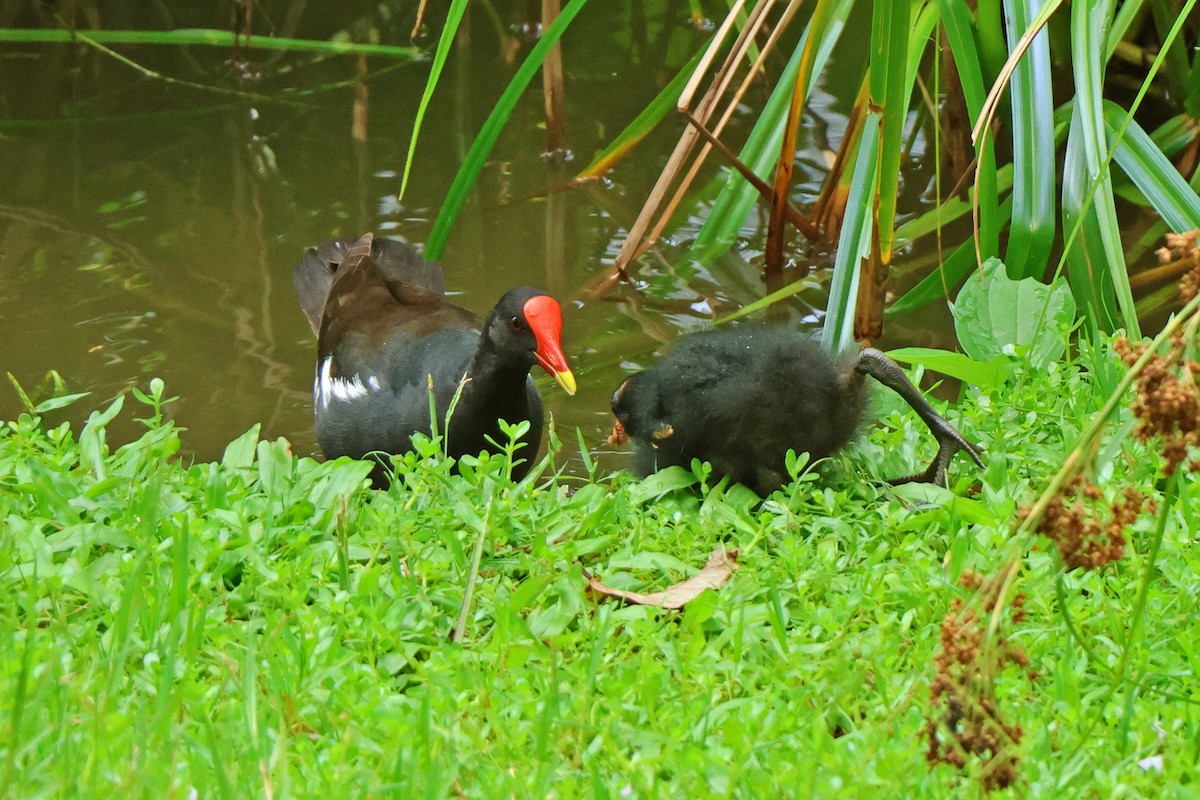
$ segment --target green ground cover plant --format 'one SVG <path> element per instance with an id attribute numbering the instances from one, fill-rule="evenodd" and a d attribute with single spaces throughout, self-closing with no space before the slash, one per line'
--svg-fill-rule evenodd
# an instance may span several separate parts
<path id="1" fill-rule="evenodd" d="M 884 485 L 932 453 L 923 427 L 903 402 L 882 391 L 874 400 L 877 419 L 851 448 L 762 502 L 742 487 L 708 486 L 703 471 L 667 470 L 639 483 L 624 473 L 580 477 L 554 472 L 562 442 L 522 483 L 507 482 L 505 458 L 466 459 L 457 474 L 432 441 L 398 464 L 398 484 L 386 492 L 364 488 L 367 464 L 296 458 L 284 440 L 260 441 L 256 427 L 229 445 L 221 462 L 196 464 L 178 456 L 183 443 L 160 382 L 73 427 L 68 397 L 48 401 L 0 427 L 0 797 L 440 797 L 975 796 L 1004 786 L 1029 797 L 1191 797 L 1200 744 L 1196 683 L 1200 557 L 1195 546 L 1199 486 L 1187 460 L 1167 479 L 1156 437 L 1138 438 L 1128 391 L 1086 462 L 1090 488 L 1078 508 L 1105 529 L 1120 509 L 1121 557 L 1095 569 L 1065 569 L 1054 542 L 1019 527 L 1126 373 L 1121 357 L 1105 342 L 1032 367 L 1020 347 L 1007 357 L 1006 378 L 964 393 L 949 419 L 985 450 L 985 471 L 956 459 L 949 488 Z M 587 574 L 618 588 L 657 592 L 694 574 L 718 548 L 738 548 L 738 568 L 719 590 L 705 592 L 678 611 L 622 603 L 587 592 Z M 145 434 L 119 447 L 105 432 L 117 415 L 144 416 Z M 1076 501 L 1067 498 L 1044 517 L 1061 521 Z M 1129 514 L 1127 488 L 1145 498 Z"/>

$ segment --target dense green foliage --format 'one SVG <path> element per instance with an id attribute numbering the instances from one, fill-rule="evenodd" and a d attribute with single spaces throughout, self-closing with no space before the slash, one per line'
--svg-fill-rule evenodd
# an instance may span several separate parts
<path id="1" fill-rule="evenodd" d="M 401 485 L 385 493 L 363 488 L 366 465 L 295 458 L 284 441 L 259 441 L 255 429 L 231 444 L 220 464 L 180 460 L 180 432 L 164 416 L 161 384 L 137 400 L 149 410 L 145 435 L 118 448 L 108 445 L 105 427 L 123 409 L 120 401 L 76 430 L 26 414 L 0 428 L 0 796 L 312 796 L 631 797 L 736 795 L 945 796 L 981 779 L 982 761 L 969 759 L 965 771 L 925 763 L 929 693 L 943 620 L 953 601 L 978 602 L 958 582 L 965 569 L 992 577 L 1015 555 L 1022 565 L 1015 588 L 1027 594 L 1025 620 L 998 631 L 1030 657 L 1028 669 L 1000 668 L 992 686 L 1000 714 L 1025 732 L 1016 748 L 1018 785 L 1027 796 L 1189 797 L 1200 732 L 1195 682 L 1200 561 L 1194 546 L 1200 483 L 1186 475 L 1178 504 L 1163 503 L 1157 454 L 1128 435 L 1134 421 L 1123 411 L 1096 455 L 1095 479 L 1108 501 L 1129 484 L 1161 502 L 1128 529 L 1126 558 L 1095 572 L 1065 572 L 1047 541 L 1011 538 L 1014 519 L 1059 466 L 1121 372 L 1105 348 L 1034 371 L 1018 361 L 1008 383 L 964 398 L 950 418 L 985 450 L 986 471 L 956 458 L 951 489 L 884 486 L 880 479 L 909 471 L 932 447 L 916 417 L 886 392 L 874 400 L 880 418 L 849 451 L 760 504 L 739 487 L 688 488 L 696 479 L 676 469 L 638 484 L 624 474 L 591 480 L 552 474 L 547 461 L 521 484 L 503 481 L 503 459 L 470 460 L 459 475 L 437 455 L 400 464 Z M 586 594 L 584 569 L 620 587 L 661 589 L 696 570 L 716 546 L 739 546 L 741 567 L 719 592 L 707 592 L 679 613 L 600 600 Z M 448 642 L 469 582 L 474 590 L 462 645 Z M 475 545 L 483 545 L 478 581 L 468 581 Z"/>
<path id="2" fill-rule="evenodd" d="M 949 299 L 975 267 L 992 258 L 1002 258 L 1013 278 L 1067 276 L 1077 312 L 1095 328 L 1139 333 L 1140 317 L 1171 308 L 1177 297 L 1168 289 L 1136 298 L 1129 271 L 1150 265 L 1147 245 L 1168 232 L 1200 228 L 1200 174 L 1194 154 L 1200 127 L 1200 60 L 1196 0 L 1046 2 L 919 0 L 818 0 L 807 13 L 776 12 L 770 1 L 706 10 L 720 19 L 712 40 L 723 48 L 692 95 L 670 86 L 581 174 L 598 176 L 646 134 L 646 116 L 670 120 L 678 100 L 693 116 L 617 258 L 618 268 L 632 263 L 662 228 L 689 242 L 687 260 L 709 263 L 730 250 L 760 249 L 767 276 L 782 269 L 785 255 L 803 265 L 828 266 L 810 251 L 836 247 L 825 328 L 827 346 L 881 335 L 884 310 L 882 285 L 892 265 L 908 274 L 905 290 L 886 313 L 896 315 Z M 820 93 L 833 87 L 852 109 L 828 146 L 838 153 L 828 164 L 797 131 L 809 116 L 822 121 Z M 695 174 L 678 166 L 706 158 L 693 128 L 701 125 L 735 153 L 740 164 L 706 187 L 692 187 Z M 741 92 L 744 73 L 760 67 L 756 45 L 762 44 L 769 98 Z M 725 126 L 735 110 L 754 119 L 749 133 Z M 799 284 L 777 288 L 771 299 L 779 301 L 805 288 Z M 684 216 L 665 198 L 687 191 Z M 772 214 L 752 215 L 756 205 L 772 207 Z M 869 41 L 855 35 L 869 21 Z M 1140 231 L 1144 219 L 1155 220 L 1147 234 Z M 688 228 L 696 218 L 704 220 L 693 235 Z"/>

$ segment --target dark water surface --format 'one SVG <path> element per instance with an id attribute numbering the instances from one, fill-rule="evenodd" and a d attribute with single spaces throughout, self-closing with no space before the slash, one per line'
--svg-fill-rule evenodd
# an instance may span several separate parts
<path id="1" fill-rule="evenodd" d="M 329 238 L 369 231 L 423 243 L 454 174 L 480 125 L 529 48 L 524 4 L 500 2 L 496 18 L 475 6 L 466 38 L 452 54 L 425 125 L 406 197 L 395 199 L 412 124 L 429 65 L 425 60 L 376 75 L 394 62 L 368 58 L 366 88 L 353 86 L 359 59 L 194 47 L 121 46 L 116 49 L 155 77 L 83 44 L 0 45 L 0 366 L 32 390 L 50 368 L 60 371 L 72 391 L 91 391 L 90 398 L 61 415 L 79 426 L 89 410 L 156 376 L 164 378 L 186 446 L 198 459 L 218 458 L 229 440 L 261 421 L 265 437 L 287 436 L 298 453 L 312 453 L 311 385 L 315 343 L 295 300 L 289 272 L 305 247 Z M 657 345 L 763 294 L 758 274 L 759 214 L 747 221 L 745 251 L 703 270 L 679 272 L 651 264 L 643 269 L 650 292 L 620 291 L 609 301 L 577 300 L 579 289 L 608 268 L 682 126 L 672 118 L 601 184 L 554 192 L 634 117 L 707 36 L 688 16 L 687 6 L 646 14 L 622 4 L 595 2 L 582 13 L 564 41 L 567 142 L 574 159 L 560 168 L 547 159 L 540 79 L 534 81 L 509 122 L 455 228 L 442 262 L 459 303 L 482 317 L 506 289 L 524 282 L 544 286 L 565 302 L 565 348 L 579 378 L 580 393 L 569 399 L 546 378 L 542 395 L 569 443 L 577 426 L 598 451 L 609 428 L 608 395 L 628 370 L 647 363 Z M 408 44 L 414 3 L 389 5 L 399 12 L 392 23 L 372 16 L 373 3 L 309 4 L 292 35 L 322 39 L 365 19 L 387 43 Z M 822 146 L 838 141 L 848 105 L 826 86 L 814 100 L 804 127 L 806 160 L 818 164 Z M 226 16 L 205 11 L 154 25 L 227 28 Z M 807 302 L 823 306 L 820 278 L 788 311 L 796 321 L 812 318 Z M 663 252 L 677 258 L 699 222 L 699 206 Z M 366 143 L 351 137 L 356 90 L 368 117 Z M 169 82 L 159 76 L 269 96 L 252 100 Z M 0 419 L 20 412 L 17 394 L 0 385 Z M 115 12 L 99 25 L 146 29 L 147 21 Z M 285 18 L 289 4 L 267 2 L 256 23 Z M 800 170 L 797 193 L 815 192 L 821 175 Z M 123 423 L 113 440 L 137 433 L 134 423 Z M 929 335 L 918 329 L 900 337 L 921 342 Z M 260 80 L 240 83 L 237 75 L 256 72 Z M 855 84 L 858 67 L 840 70 Z"/>

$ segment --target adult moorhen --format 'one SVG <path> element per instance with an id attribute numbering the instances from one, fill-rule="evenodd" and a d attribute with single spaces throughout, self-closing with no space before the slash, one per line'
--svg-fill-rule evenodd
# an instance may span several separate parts
<path id="1" fill-rule="evenodd" d="M 899 393 L 925 422 L 939 442 L 939 453 L 927 470 L 891 482 L 925 481 L 944 485 L 947 465 L 955 452 L 962 448 L 982 467 L 978 451 L 934 410 L 895 362 L 872 347 L 841 363 L 831 358 L 808 336 L 780 327 L 743 326 L 696 333 L 683 338 L 666 357 L 650 369 L 627 378 L 612 395 L 612 410 L 617 419 L 611 443 L 633 438 L 635 445 L 635 470 L 641 477 L 671 465 L 689 466 L 693 458 L 711 462 L 715 474 L 744 484 L 764 497 L 787 481 L 785 456 L 788 449 L 808 453 L 812 462 L 830 455 L 847 443 L 860 423 L 867 393 L 863 377 L 869 374 Z"/>
<path id="2" fill-rule="evenodd" d="M 413 433 L 432 434 L 429 392 L 432 388 L 437 425 L 444 430 L 446 453 L 455 457 L 498 448 L 492 443 L 505 441 L 497 422 L 528 420 L 531 428 L 524 439 L 523 461 L 513 466 L 513 479 L 524 477 L 541 444 L 543 416 L 541 400 L 529 371 L 540 363 L 570 395 L 576 392 L 576 382 L 561 349 L 561 308 L 553 298 L 534 287 L 522 286 L 503 295 L 480 329 L 470 312 L 445 301 L 443 271 L 403 243 L 366 234 L 362 238 L 334 240 L 308 250 L 292 273 L 302 309 L 318 338 L 318 357 L 313 388 L 316 432 L 325 456 L 373 457 L 377 464 L 372 474 L 376 486 L 387 485 L 389 455 L 410 452 Z M 448 420 L 446 416 L 461 385 L 461 393 Z"/>

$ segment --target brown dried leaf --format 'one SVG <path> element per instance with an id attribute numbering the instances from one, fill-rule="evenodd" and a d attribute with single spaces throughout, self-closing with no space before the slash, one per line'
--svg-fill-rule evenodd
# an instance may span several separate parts
<path id="1" fill-rule="evenodd" d="M 722 550 L 714 550 L 705 566 L 694 576 L 663 591 L 646 594 L 615 589 L 604 584 L 596 577 L 588 575 L 589 588 L 599 594 L 620 599 L 628 603 L 657 606 L 670 609 L 679 609 L 708 589 L 718 590 L 739 567 L 737 560 L 739 549 Z"/>

